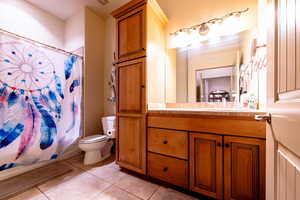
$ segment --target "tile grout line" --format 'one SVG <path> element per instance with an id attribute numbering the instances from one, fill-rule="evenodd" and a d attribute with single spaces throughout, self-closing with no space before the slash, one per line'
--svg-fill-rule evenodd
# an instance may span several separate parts
<path id="1" fill-rule="evenodd" d="M 100 181 L 100 180 L 107 183 L 112 184 L 98 194 L 99 195 L 103 193 L 110 188 L 114 186 L 115 187 L 116 187 L 124 192 L 125 192 L 137 198 L 137 199 L 144 200 L 144 199 L 126 190 L 122 188 L 117 185 L 117 182 L 113 183 L 106 181 L 103 179 L 97 176 L 90 172 L 88 171 L 90 170 L 86 169 L 76 166 L 70 162 L 66 161 L 64 162 L 66 162 L 75 168 L 76 168 L 80 170 L 84 171 L 84 172 L 89 174 L 96 178 L 96 179 Z M 157 192 L 160 187 L 160 185 L 150 196 L 150 197 L 145 200 L 150 200 L 155 193 Z M 122 178 L 121 176 L 120 180 Z"/>
<path id="2" fill-rule="evenodd" d="M 137 198 L 141 200 L 145 200 L 144 199 L 126 190 L 120 187 L 115 183 L 113 185 L 119 189 Z"/>
<path id="3" fill-rule="evenodd" d="M 101 181 L 100 180 L 107 183 L 112 184 L 110 185 L 98 194 L 96 195 L 100 195 L 102 194 L 106 191 L 113 187 L 113 186 L 118 188 L 124 192 L 125 192 L 134 196 L 135 197 L 136 197 L 141 200 L 144 200 L 139 197 L 121 188 L 117 186 L 116 182 L 114 183 L 113 183 L 106 181 L 103 179 L 97 176 L 90 172 L 89 171 L 89 170 L 73 165 L 71 162 L 68 162 L 69 164 L 78 169 L 84 171 L 84 172 L 89 174 L 90 175 L 91 175 L 97 179 L 97 181 Z"/>
<path id="4" fill-rule="evenodd" d="M 39 187 L 39 186 L 34 187 L 47 198 L 45 199 L 51 200 L 50 197 L 47 196 L 46 193 L 43 192 Z"/>
<path id="5" fill-rule="evenodd" d="M 158 190 L 159 190 L 161 186 L 159 186 L 151 195 L 147 200 L 149 200 L 153 197 L 156 192 L 158 192 Z"/>
<path id="6" fill-rule="evenodd" d="M 150 197 L 151 199 L 153 195 L 157 192 L 160 187 L 158 184 L 158 188 L 151 194 L 149 198 L 145 199 L 142 198 L 133 193 L 128 191 L 125 189 L 124 189 L 117 185 L 117 182 L 113 184 L 114 186 L 122 190 L 122 191 L 126 191 L 124 192 L 128 193 L 141 200 L 150 200 Z"/>

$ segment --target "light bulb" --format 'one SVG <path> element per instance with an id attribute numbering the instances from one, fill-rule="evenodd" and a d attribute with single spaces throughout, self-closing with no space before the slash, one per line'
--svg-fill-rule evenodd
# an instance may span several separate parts
<path id="1" fill-rule="evenodd" d="M 190 43 L 190 39 L 189 34 L 185 31 L 181 31 L 177 33 L 176 38 L 176 47 L 179 47 L 180 48 L 188 46 Z"/>
<path id="2" fill-rule="evenodd" d="M 227 35 L 232 35 L 237 33 L 241 31 L 241 26 L 242 26 L 240 17 L 240 13 L 238 16 L 238 14 L 236 15 L 232 15 L 225 19 L 224 24 L 223 22 L 222 35 L 226 36 Z"/>
<path id="3" fill-rule="evenodd" d="M 176 34 L 172 34 L 171 33 L 170 38 L 169 48 L 177 48 L 177 35 Z"/>
<path id="4" fill-rule="evenodd" d="M 222 32 L 222 29 L 221 24 L 217 23 L 212 24 L 210 26 L 210 30 L 208 35 L 210 40 L 219 40 Z"/>
<path id="5" fill-rule="evenodd" d="M 209 26 L 206 24 L 202 24 L 199 29 L 199 34 L 203 36 L 207 35 L 209 31 Z"/>
<path id="6" fill-rule="evenodd" d="M 201 37 L 199 33 L 198 29 L 193 29 L 190 33 L 190 44 L 192 45 L 196 45 L 200 43 L 201 39 Z"/>

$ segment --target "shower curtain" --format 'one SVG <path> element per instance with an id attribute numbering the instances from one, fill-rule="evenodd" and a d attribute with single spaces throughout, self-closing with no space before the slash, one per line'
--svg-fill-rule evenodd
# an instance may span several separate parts
<path id="1" fill-rule="evenodd" d="M 74 55 L 67 55 L 24 40 L 17 39 L 4 33 L 0 33 L 0 171 L 21 165 L 28 165 L 47 160 L 56 159 L 81 137 L 81 109 L 82 89 L 81 85 L 82 71 L 82 58 Z"/>

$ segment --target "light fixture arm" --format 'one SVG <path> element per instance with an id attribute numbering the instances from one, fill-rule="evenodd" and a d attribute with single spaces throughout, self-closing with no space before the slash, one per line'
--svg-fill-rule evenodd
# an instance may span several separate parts
<path id="1" fill-rule="evenodd" d="M 226 18 L 233 16 L 240 16 L 240 15 L 249 11 L 249 8 L 247 8 L 247 9 L 239 11 L 232 12 L 222 17 L 218 18 L 214 18 L 202 23 L 194 25 L 190 27 L 180 29 L 175 32 L 174 32 L 169 35 L 176 35 L 180 32 L 190 32 L 192 30 L 199 29 L 197 28 L 208 26 L 210 24 L 222 23 Z"/>

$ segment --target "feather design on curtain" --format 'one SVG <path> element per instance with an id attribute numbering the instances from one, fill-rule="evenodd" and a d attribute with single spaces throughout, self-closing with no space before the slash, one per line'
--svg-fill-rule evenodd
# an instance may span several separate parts
<path id="1" fill-rule="evenodd" d="M 9 36 L 0 33 L 0 171 L 17 166 L 25 164 L 32 164 L 38 161 L 54 159 L 61 155 L 64 149 L 66 149 L 80 138 L 80 117 L 81 112 L 80 108 L 82 95 L 81 81 L 82 75 L 82 59 L 74 55 L 70 56 L 38 46 L 35 46 L 25 41 L 18 40 Z"/>

